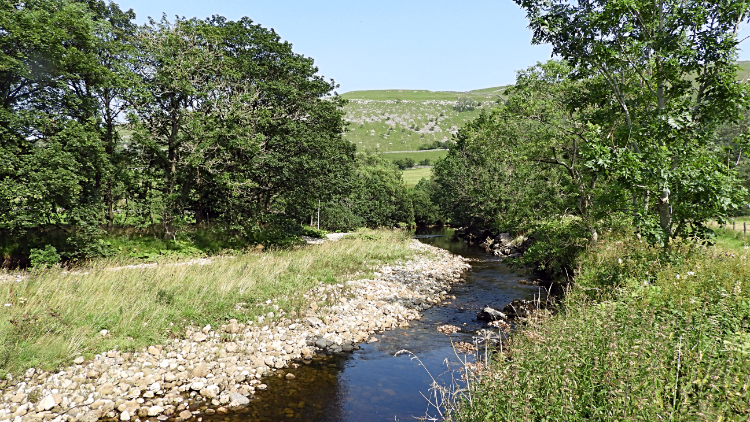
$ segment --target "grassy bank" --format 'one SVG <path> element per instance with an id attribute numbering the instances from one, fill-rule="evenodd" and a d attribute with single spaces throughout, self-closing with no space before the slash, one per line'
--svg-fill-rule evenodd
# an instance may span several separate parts
<path id="1" fill-rule="evenodd" d="M 750 413 L 750 254 L 732 238 L 725 243 L 736 249 L 687 247 L 675 248 L 670 252 L 648 247 L 632 238 L 607 240 L 583 253 L 579 260 L 576 281 L 563 303 L 559 314 L 542 322 L 521 328 L 510 339 L 506 354 L 500 356 L 473 391 L 471 402 L 465 404 L 453 419 L 463 421 L 507 420 L 517 421 L 642 420 L 748 420 Z"/>
<path id="2" fill-rule="evenodd" d="M 9 304 L 0 308 L 0 376 L 8 372 L 17 373 L 33 366 L 50 370 L 69 363 L 80 354 L 88 356 L 115 348 L 124 351 L 162 343 L 172 336 L 182 337 L 188 325 L 222 324 L 232 317 L 244 322 L 273 311 L 279 318 L 280 310 L 291 317 L 309 305 L 302 294 L 315 284 L 341 282 L 347 275 L 367 270 L 374 265 L 408 258 L 411 254 L 408 233 L 396 231 L 369 231 L 326 244 L 265 252 L 254 251 L 234 256 L 215 256 L 205 265 L 181 261 L 150 267 L 112 269 L 112 261 L 95 262 L 88 268 L 79 268 L 69 272 L 50 270 L 32 272 L 21 282 L 0 278 L 0 304 Z M 108 330 L 107 336 L 100 335 L 101 330 Z"/>
<path id="3" fill-rule="evenodd" d="M 432 168 L 420 168 L 416 169 L 408 169 L 403 171 L 403 175 L 402 177 L 407 187 L 412 187 L 416 185 L 422 178 L 429 179 L 432 174 Z"/>

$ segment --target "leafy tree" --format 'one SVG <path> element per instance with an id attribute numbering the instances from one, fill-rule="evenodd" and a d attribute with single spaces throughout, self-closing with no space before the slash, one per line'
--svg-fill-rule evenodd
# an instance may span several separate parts
<path id="1" fill-rule="evenodd" d="M 45 227 L 68 233 L 61 250 L 68 258 L 77 255 L 97 236 L 102 207 L 101 188 L 103 179 L 108 176 L 109 159 L 106 148 L 107 140 L 102 137 L 103 107 L 96 102 L 114 71 L 110 62 L 100 60 L 116 43 L 111 41 L 120 28 L 128 27 L 133 12 L 121 12 L 116 5 L 95 1 L 33 0 L 28 2 L 11 1 L 0 4 L 0 123 L 0 226 L 11 229 L 20 237 L 24 231 Z"/>
<path id="2" fill-rule="evenodd" d="M 565 198 L 562 194 L 562 166 L 549 166 L 527 159 L 524 149 L 525 145 L 515 140 L 522 135 L 518 125 L 508 124 L 506 117 L 501 110 L 497 109 L 489 113 L 483 113 L 460 129 L 456 137 L 456 145 L 451 148 L 446 158 L 437 162 L 433 170 L 433 202 L 438 205 L 442 214 L 453 224 L 503 230 L 511 228 L 517 230 L 538 219 L 560 214 L 565 208 Z"/>
<path id="3" fill-rule="evenodd" d="M 166 236 L 174 236 L 176 218 L 182 218 L 185 209 L 192 208 L 197 222 L 207 213 L 222 217 L 229 223 L 243 225 L 263 223 L 265 217 L 275 214 L 289 214 L 296 218 L 305 218 L 319 199 L 325 200 L 342 187 L 342 181 L 351 171 L 354 147 L 343 139 L 343 99 L 331 95 L 336 85 L 319 76 L 312 60 L 293 52 L 290 44 L 281 42 L 277 34 L 245 18 L 234 23 L 219 16 L 206 20 L 185 20 L 152 22 L 141 30 L 140 47 L 143 54 L 138 71 L 143 80 L 143 90 L 134 95 L 132 121 L 137 130 L 136 139 L 163 176 L 160 182 L 164 204 L 162 220 Z"/>
<path id="4" fill-rule="evenodd" d="M 411 200 L 414 213 L 414 220 L 417 225 L 434 225 L 444 222 L 438 207 L 432 200 L 434 193 L 434 186 L 430 179 L 422 178 L 410 192 Z"/>
<path id="5" fill-rule="evenodd" d="M 374 227 L 394 227 L 400 224 L 413 225 L 414 221 L 414 212 L 411 197 L 403 181 L 401 172 L 397 167 L 386 160 L 375 155 L 359 155 L 356 164 L 353 176 L 349 180 L 349 193 L 335 198 L 324 204 L 321 220 L 321 227 L 334 230 L 345 229 L 350 229 L 363 226 Z"/>
<path id="6" fill-rule="evenodd" d="M 550 43 L 554 53 L 571 64 L 573 79 L 591 81 L 568 106 L 588 110 L 584 119 L 589 125 L 586 148 L 579 153 L 588 166 L 610 173 L 629 198 L 629 202 L 617 201 L 613 208 L 629 209 L 644 234 L 654 242 L 665 244 L 673 237 L 704 235 L 706 219 L 722 219 L 737 206 L 736 180 L 731 169 L 722 164 L 714 150 L 713 133 L 719 123 L 737 120 L 747 101 L 746 86 L 735 81 L 738 26 L 747 19 L 748 1 L 688 1 L 597 0 L 586 2 L 515 0 L 527 13 L 534 36 L 534 44 Z"/>

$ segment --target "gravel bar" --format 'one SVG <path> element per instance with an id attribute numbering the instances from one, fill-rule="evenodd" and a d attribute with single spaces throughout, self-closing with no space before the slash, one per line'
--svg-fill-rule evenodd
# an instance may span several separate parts
<path id="1" fill-rule="evenodd" d="M 193 328 L 185 333 L 185 339 L 172 340 L 165 345 L 154 345 L 138 352 L 126 353 L 114 350 L 97 355 L 89 362 L 78 356 L 73 365 L 54 374 L 30 368 L 22 378 L 5 381 L 1 390 L 0 421 L 26 422 L 53 421 L 93 422 L 102 419 L 126 421 L 187 420 L 204 414 L 225 413 L 248 404 L 256 391 L 267 389 L 262 377 L 317 354 L 346 353 L 358 348 L 359 343 L 376 340 L 372 335 L 379 331 L 408 326 L 410 321 L 421 318 L 420 311 L 440 303 L 469 267 L 464 258 L 413 239 L 410 245 L 417 253 L 413 259 L 401 265 L 377 267 L 373 279 L 350 280 L 342 284 L 320 285 L 305 294 L 312 304 L 305 314 L 293 319 L 272 303 L 264 303 L 277 311 L 244 323 L 233 320 L 215 329 L 210 326 Z M 323 301 L 332 305 L 318 307 Z"/>

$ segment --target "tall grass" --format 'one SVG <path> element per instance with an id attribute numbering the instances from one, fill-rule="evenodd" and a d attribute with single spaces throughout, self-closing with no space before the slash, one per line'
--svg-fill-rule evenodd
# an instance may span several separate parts
<path id="1" fill-rule="evenodd" d="M 231 318 L 244 322 L 271 311 L 279 313 L 274 304 L 291 316 L 309 306 L 302 294 L 319 282 L 329 283 L 340 282 L 348 275 L 366 270 L 375 264 L 409 258 L 412 252 L 408 245 L 409 237 L 405 232 L 378 231 L 320 245 L 266 252 L 252 252 L 233 257 L 213 257 L 210 264 L 183 265 L 180 261 L 148 268 L 127 268 L 113 269 L 104 262 L 93 263 L 93 268 L 64 272 L 53 270 L 31 272 L 22 282 L 0 281 L 0 376 L 4 372 L 17 373 L 32 366 L 52 370 L 68 363 L 79 354 L 90 355 L 111 349 L 130 350 L 166 341 L 169 337 L 181 337 L 189 325 L 219 324 Z M 108 335 L 101 335 L 100 330 L 108 330 Z"/>
<path id="2" fill-rule="evenodd" d="M 589 250 L 580 258 L 576 284 L 567 297 L 559 314 L 539 324 L 532 324 L 518 330 L 509 341 L 509 352 L 499 356 L 490 372 L 473 392 L 471 404 L 466 403 L 453 419 L 464 421 L 495 420 L 531 421 L 616 420 L 748 420 L 750 415 L 750 262 L 746 249 L 741 253 L 695 247 L 676 247 L 669 252 L 647 247 L 632 238 L 618 242 L 612 241 Z"/>

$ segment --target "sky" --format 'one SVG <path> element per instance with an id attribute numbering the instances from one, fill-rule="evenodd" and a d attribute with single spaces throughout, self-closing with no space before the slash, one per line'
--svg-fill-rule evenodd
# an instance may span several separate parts
<path id="1" fill-rule="evenodd" d="M 158 0 L 115 0 L 123 10 L 132 8 L 136 13 L 138 23 L 145 23 L 149 16 L 159 20 L 164 12 L 171 21 L 176 16 L 205 18 L 214 15 L 222 15 L 233 21 L 246 16 L 262 26 L 275 29 L 282 39 L 291 43 L 295 52 L 314 59 L 321 75 L 335 80 L 340 86 L 338 93 L 360 90 L 385 89 L 423 89 L 435 91 L 466 91 L 514 83 L 516 71 L 547 60 L 551 57 L 551 46 L 531 44 L 532 35 L 522 10 L 512 0 L 399 0 Z M 740 54 L 740 60 L 750 60 L 750 54 Z"/>

